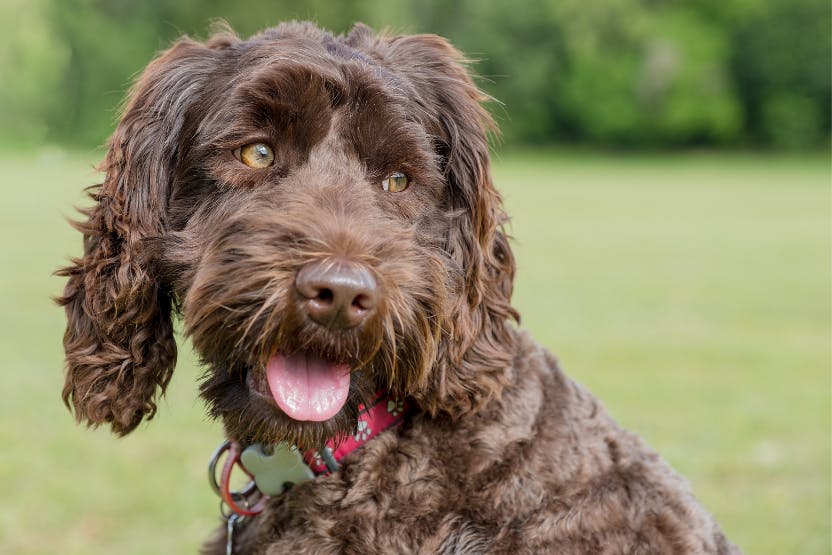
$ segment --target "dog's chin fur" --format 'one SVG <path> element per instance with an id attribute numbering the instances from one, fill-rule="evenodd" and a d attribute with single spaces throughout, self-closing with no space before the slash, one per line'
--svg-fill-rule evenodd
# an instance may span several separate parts
<path id="1" fill-rule="evenodd" d="M 269 502 L 266 512 L 240 527 L 235 546 L 240 553 L 274 553 L 689 552 L 728 553 L 733 549 L 679 479 L 641 442 L 617 427 L 590 396 L 560 373 L 553 359 L 513 327 L 519 319 L 511 304 L 515 263 L 503 226 L 507 218 L 491 179 L 487 135 L 495 129 L 461 55 L 443 39 L 432 35 L 384 36 L 358 24 L 347 36 L 333 36 L 310 24 L 290 22 L 243 41 L 226 29 L 203 43 L 184 38 L 151 62 L 134 86 L 101 168 L 106 179 L 90 191 L 95 205 L 83 211 L 84 254 L 58 273 L 69 278 L 60 303 L 67 310 L 65 401 L 88 426 L 106 424 L 122 436 L 156 413 L 156 400 L 169 382 L 177 358 L 171 316 L 178 315 L 206 369 L 200 388 L 211 415 L 223 421 L 227 436 L 243 443 L 286 441 L 308 450 L 353 431 L 361 405 L 380 389 L 409 402 L 419 413 L 397 430 L 388 430 L 345 459 L 341 472 L 300 485 Z M 339 412 L 324 422 L 298 422 L 282 412 L 269 391 L 265 373 L 271 356 L 305 353 L 351 369 L 348 396 Z M 377 285 L 378 300 L 369 316 L 348 330 L 313 322 L 297 281 L 302 268 L 345 262 L 360 267 Z M 241 148 L 256 142 L 272 146 L 274 164 L 257 170 L 242 163 Z M 392 172 L 405 173 L 411 186 L 393 193 L 381 185 Z M 206 551 L 225 552 L 223 531 Z"/>

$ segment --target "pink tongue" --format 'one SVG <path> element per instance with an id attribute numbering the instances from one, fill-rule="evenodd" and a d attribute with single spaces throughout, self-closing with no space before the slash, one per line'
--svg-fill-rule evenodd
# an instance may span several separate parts
<path id="1" fill-rule="evenodd" d="M 299 421 L 324 421 L 334 416 L 343 406 L 348 395 L 350 382 L 349 366 L 342 364 L 336 364 L 308 353 L 299 353 L 287 357 L 279 354 L 272 356 L 267 363 L 266 371 L 268 384 L 274 399 L 282 411 L 292 418 Z"/>

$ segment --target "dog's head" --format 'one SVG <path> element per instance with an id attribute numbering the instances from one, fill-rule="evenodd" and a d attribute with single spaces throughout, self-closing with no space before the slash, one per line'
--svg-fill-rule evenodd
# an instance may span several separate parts
<path id="1" fill-rule="evenodd" d="M 64 339 L 68 371 L 63 394 L 79 420 L 95 425 L 108 422 L 117 434 L 126 434 L 156 411 L 155 397 L 165 390 L 177 358 L 170 313 L 182 315 L 186 332 L 207 368 L 201 391 L 213 415 L 222 417 L 229 435 L 243 441 L 288 441 L 309 447 L 354 428 L 360 403 L 381 387 L 410 398 L 427 413 L 457 416 L 476 409 L 500 391 L 511 356 L 510 301 L 515 264 L 502 228 L 505 215 L 490 178 L 487 138 L 492 122 L 480 104 L 484 98 L 466 72 L 463 59 L 445 40 L 431 35 L 382 37 L 359 25 L 346 37 L 333 37 L 309 24 L 286 24 L 242 41 L 226 30 L 203 43 L 182 39 L 152 62 L 134 86 L 103 163 L 104 182 L 93 190 L 94 205 L 84 213 L 84 255 L 60 272 L 69 279 L 60 303 L 66 306 L 68 324 Z"/>

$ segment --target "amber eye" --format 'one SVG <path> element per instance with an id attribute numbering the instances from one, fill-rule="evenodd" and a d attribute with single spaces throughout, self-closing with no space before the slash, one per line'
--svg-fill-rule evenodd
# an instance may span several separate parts
<path id="1" fill-rule="evenodd" d="M 246 165 L 252 168 L 258 169 L 267 167 L 272 165 L 274 161 L 274 154 L 272 148 L 268 145 L 264 143 L 253 143 L 244 146 L 239 149 L 239 159 Z"/>
<path id="2" fill-rule="evenodd" d="M 411 183 L 407 175 L 401 172 L 395 172 L 385 177 L 382 182 L 383 190 L 390 192 L 400 192 L 405 190 Z"/>

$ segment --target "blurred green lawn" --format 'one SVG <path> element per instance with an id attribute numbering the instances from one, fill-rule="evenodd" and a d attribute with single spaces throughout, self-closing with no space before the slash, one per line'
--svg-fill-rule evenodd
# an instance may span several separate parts
<path id="1" fill-rule="evenodd" d="M 642 435 L 683 474 L 732 539 L 749 554 L 830 553 L 830 171 L 828 158 L 702 154 L 629 157 L 528 152 L 497 156 L 495 173 L 510 210 L 519 270 L 515 298 L 526 328 L 558 355 L 568 373 L 594 391 L 622 424 Z M 220 426 L 205 420 L 194 382 L 198 372 L 185 345 L 179 367 L 156 421 L 122 440 L 76 427 L 61 403 L 63 314 L 48 300 L 63 284 L 49 273 L 80 250 L 80 238 L 62 219 L 81 198 L 81 188 L 97 180 L 92 165 L 101 153 L 66 155 L 57 150 L 29 155 L 0 155 L 0 182 L 5 197 L 0 209 L 0 351 L 3 355 L 0 413 L 0 553 L 86 554 L 193 553 L 217 521 L 217 501 L 205 483 L 205 460 L 221 438 Z"/>

